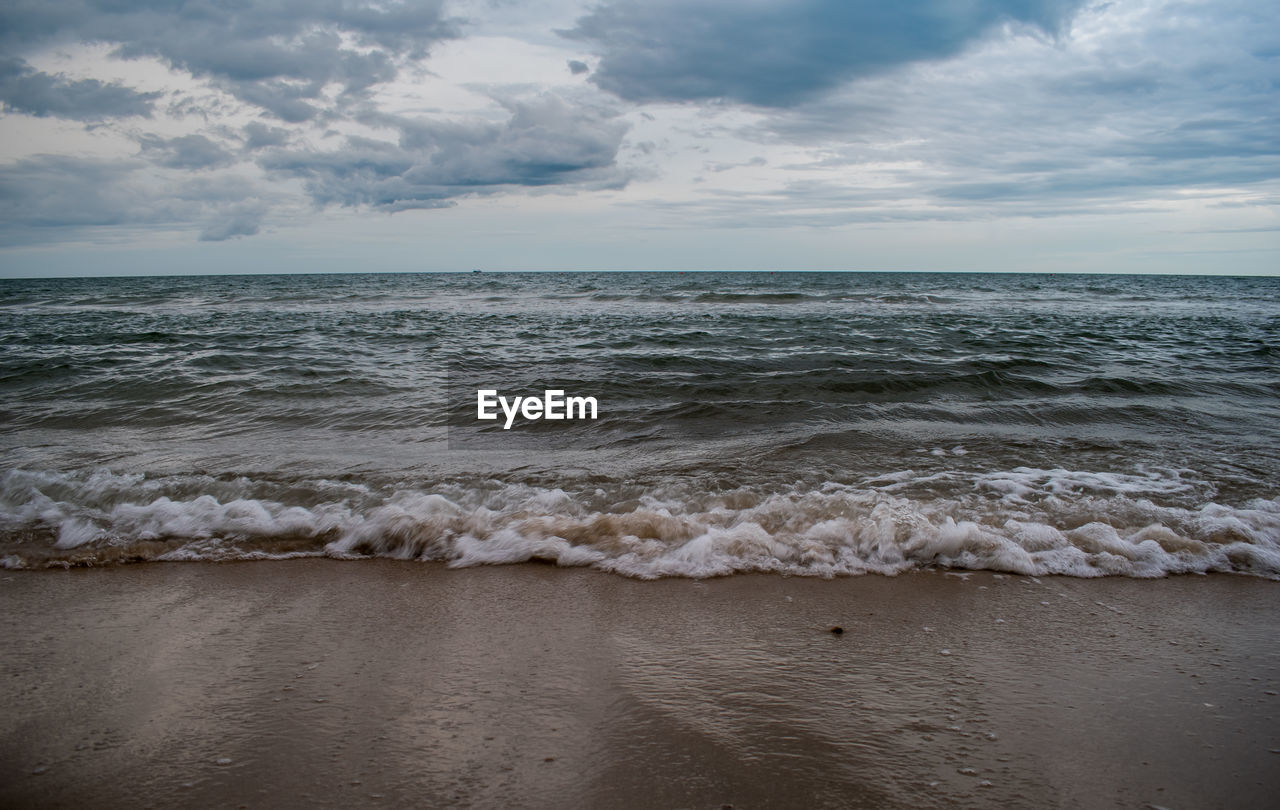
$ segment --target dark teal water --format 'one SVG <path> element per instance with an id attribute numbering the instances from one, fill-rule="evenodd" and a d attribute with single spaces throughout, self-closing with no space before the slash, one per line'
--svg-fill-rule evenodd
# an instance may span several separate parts
<path id="1" fill-rule="evenodd" d="M 952 274 L 586 274 L 576 273 L 13 280 L 0 282 L 0 555 L 13 567 L 155 559 L 211 559 L 309 554 L 401 556 L 472 564 L 542 559 L 642 576 L 718 574 L 762 570 L 825 575 L 938 566 L 1084 575 L 1226 570 L 1280 577 L 1280 279 Z M 598 398 L 596 421 L 479 423 L 473 419 L 478 386 L 526 396 L 553 387 Z"/>

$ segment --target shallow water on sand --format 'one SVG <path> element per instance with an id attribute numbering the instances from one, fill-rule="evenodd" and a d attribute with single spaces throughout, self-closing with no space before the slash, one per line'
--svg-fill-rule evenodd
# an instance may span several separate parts
<path id="1" fill-rule="evenodd" d="M 1264 807 L 1280 788 L 1278 617 L 1272 584 L 1255 578 L 1215 576 L 1145 582 L 927 572 L 826 582 L 776 575 L 644 582 L 596 573 L 529 566 L 450 571 L 436 564 L 304 562 L 153 566 L 5 575 L 0 580 L 0 634 L 8 641 L 2 670 L 11 691 L 0 714 L 0 803 L 8 806 L 651 807 Z"/>

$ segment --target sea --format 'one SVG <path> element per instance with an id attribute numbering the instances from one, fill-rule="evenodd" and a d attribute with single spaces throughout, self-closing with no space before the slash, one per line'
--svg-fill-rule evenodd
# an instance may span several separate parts
<path id="1" fill-rule="evenodd" d="M 527 563 L 594 568 L 631 578 L 705 577 L 756 573 L 826 577 L 929 569 L 1144 578 L 1220 572 L 1280 579 L 1280 278 L 1018 274 L 848 273 L 470 273 L 443 274 L 249 275 L 0 280 L 0 565 L 11 569 L 257 560 L 390 558 L 465 566 Z M 595 419 L 476 419 L 479 390 L 541 399 L 548 389 L 595 399 Z"/>

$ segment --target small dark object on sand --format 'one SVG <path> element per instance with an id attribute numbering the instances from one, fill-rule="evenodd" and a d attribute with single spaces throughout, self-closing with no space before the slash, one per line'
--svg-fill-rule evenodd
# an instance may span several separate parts
<path id="1" fill-rule="evenodd" d="M 830 629 L 831 634 L 840 635 L 844 633 L 844 628 L 840 626 L 832 626 Z"/>

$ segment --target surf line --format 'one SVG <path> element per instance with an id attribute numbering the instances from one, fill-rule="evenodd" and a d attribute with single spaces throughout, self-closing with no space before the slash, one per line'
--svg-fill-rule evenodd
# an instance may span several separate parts
<path id="1" fill-rule="evenodd" d="M 531 421 L 542 419 L 551 420 L 597 419 L 598 405 L 595 397 L 566 396 L 563 389 L 545 389 L 541 398 L 533 396 L 515 396 L 509 399 L 499 395 L 497 389 L 478 389 L 477 394 L 477 420 L 499 420 L 498 407 L 506 418 L 504 430 L 512 429 L 517 414 Z"/>

